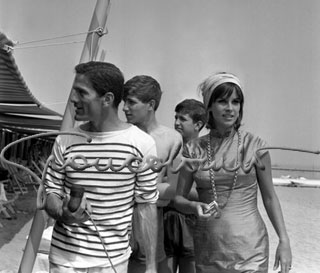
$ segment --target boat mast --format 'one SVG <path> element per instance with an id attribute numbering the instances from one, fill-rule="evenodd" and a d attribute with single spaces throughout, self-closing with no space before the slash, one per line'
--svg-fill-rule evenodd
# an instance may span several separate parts
<path id="1" fill-rule="evenodd" d="M 95 60 L 97 55 L 99 46 L 100 38 L 104 33 L 106 23 L 108 14 L 110 9 L 110 0 L 97 0 L 96 6 L 93 14 L 89 29 L 79 63 Z M 60 130 L 65 131 L 74 127 L 75 125 L 74 114 L 74 108 L 70 100 L 72 90 L 69 95 L 68 103 L 67 103 L 64 114 Z"/>
<path id="2" fill-rule="evenodd" d="M 105 27 L 110 6 L 110 0 L 97 0 L 91 21 L 83 50 L 81 55 L 80 62 L 85 62 L 96 59 L 100 38 L 103 34 Z M 44 210 L 37 209 L 32 223 L 20 265 L 18 273 L 32 273 L 32 272 L 36 258 L 44 230 L 48 220 L 48 216 Z M 70 99 L 71 91 L 65 111 L 60 131 L 65 131 L 74 127 L 74 110 L 72 104 L 70 103 Z"/>

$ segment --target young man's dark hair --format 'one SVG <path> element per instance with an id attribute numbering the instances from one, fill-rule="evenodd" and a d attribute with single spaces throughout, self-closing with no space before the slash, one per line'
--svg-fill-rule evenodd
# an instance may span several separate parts
<path id="1" fill-rule="evenodd" d="M 156 111 L 160 103 L 162 93 L 160 85 L 155 79 L 150 76 L 144 75 L 139 75 L 132 78 L 125 83 L 124 88 L 124 99 L 125 101 L 128 95 L 129 95 L 137 97 L 140 100 L 144 103 L 148 103 L 151 99 L 155 101 L 154 111 Z"/>
<path id="2" fill-rule="evenodd" d="M 103 62 L 90 61 L 90 62 L 78 64 L 75 68 L 77 74 L 85 75 L 90 81 L 94 90 L 101 96 L 108 92 L 113 93 L 114 97 L 114 106 L 117 108 L 121 101 L 123 96 L 123 92 L 124 78 L 122 72 L 114 64 Z"/>
<path id="3" fill-rule="evenodd" d="M 175 108 L 175 112 L 183 114 L 188 114 L 192 119 L 194 123 L 200 121 L 204 124 L 203 125 L 200 129 L 201 130 L 206 123 L 206 111 L 203 103 L 197 100 L 193 99 L 186 99 L 181 102 L 177 104 Z"/>

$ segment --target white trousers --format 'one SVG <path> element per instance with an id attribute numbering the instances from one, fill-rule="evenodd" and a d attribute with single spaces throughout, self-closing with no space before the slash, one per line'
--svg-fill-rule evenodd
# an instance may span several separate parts
<path id="1" fill-rule="evenodd" d="M 128 260 L 124 262 L 116 265 L 114 267 L 116 271 L 111 267 L 101 267 L 81 268 L 75 268 L 67 267 L 51 263 L 50 262 L 50 267 L 49 272 L 52 273 L 127 273 L 128 267 Z"/>

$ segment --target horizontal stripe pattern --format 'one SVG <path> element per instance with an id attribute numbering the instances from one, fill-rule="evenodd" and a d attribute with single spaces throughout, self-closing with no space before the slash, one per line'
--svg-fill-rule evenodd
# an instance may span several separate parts
<path id="1" fill-rule="evenodd" d="M 47 193 L 56 193 L 62 198 L 68 193 L 73 185 L 85 187 L 85 195 L 93 210 L 91 216 L 98 229 L 111 258 L 116 261 L 125 259 L 130 251 L 129 244 L 129 238 L 134 202 L 146 202 L 155 203 L 158 197 L 158 192 L 156 188 L 156 181 L 157 175 L 150 169 L 140 173 L 131 172 L 127 166 L 115 172 L 109 167 L 102 171 L 100 166 L 111 166 L 121 168 L 130 156 L 143 158 L 149 155 L 156 155 L 156 150 L 154 140 L 135 126 L 131 126 L 128 130 L 104 133 L 90 134 L 94 141 L 87 143 L 84 139 L 78 136 L 58 136 L 53 151 L 56 161 L 49 166 L 45 181 Z M 72 224 L 68 225 L 57 222 L 54 228 L 50 258 L 52 262 L 69 266 L 83 267 L 85 262 L 86 267 L 108 265 L 108 261 L 99 237 L 91 220 L 89 220 L 81 224 Z M 60 170 L 67 162 L 74 163 L 80 168 L 75 170 L 69 165 Z M 132 165 L 137 166 L 138 162 L 133 162 Z M 90 167 L 84 168 L 85 164 Z"/>

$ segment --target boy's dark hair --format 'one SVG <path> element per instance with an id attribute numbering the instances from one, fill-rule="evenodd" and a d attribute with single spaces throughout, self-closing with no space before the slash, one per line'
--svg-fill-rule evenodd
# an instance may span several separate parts
<path id="1" fill-rule="evenodd" d="M 203 125 L 200 129 L 201 130 L 206 123 L 206 111 L 205 107 L 203 103 L 197 100 L 193 99 L 186 99 L 181 102 L 177 104 L 175 108 L 175 112 L 183 114 L 189 114 L 193 121 L 195 123 L 199 121 L 202 121 Z"/>
<path id="2" fill-rule="evenodd" d="M 126 100 L 127 96 L 130 95 L 137 97 L 138 99 L 144 103 L 148 103 L 151 99 L 155 101 L 154 111 L 156 111 L 160 103 L 162 93 L 160 85 L 155 79 L 150 76 L 144 75 L 137 75 L 126 82 L 124 86 L 124 98 L 122 99 Z"/>

